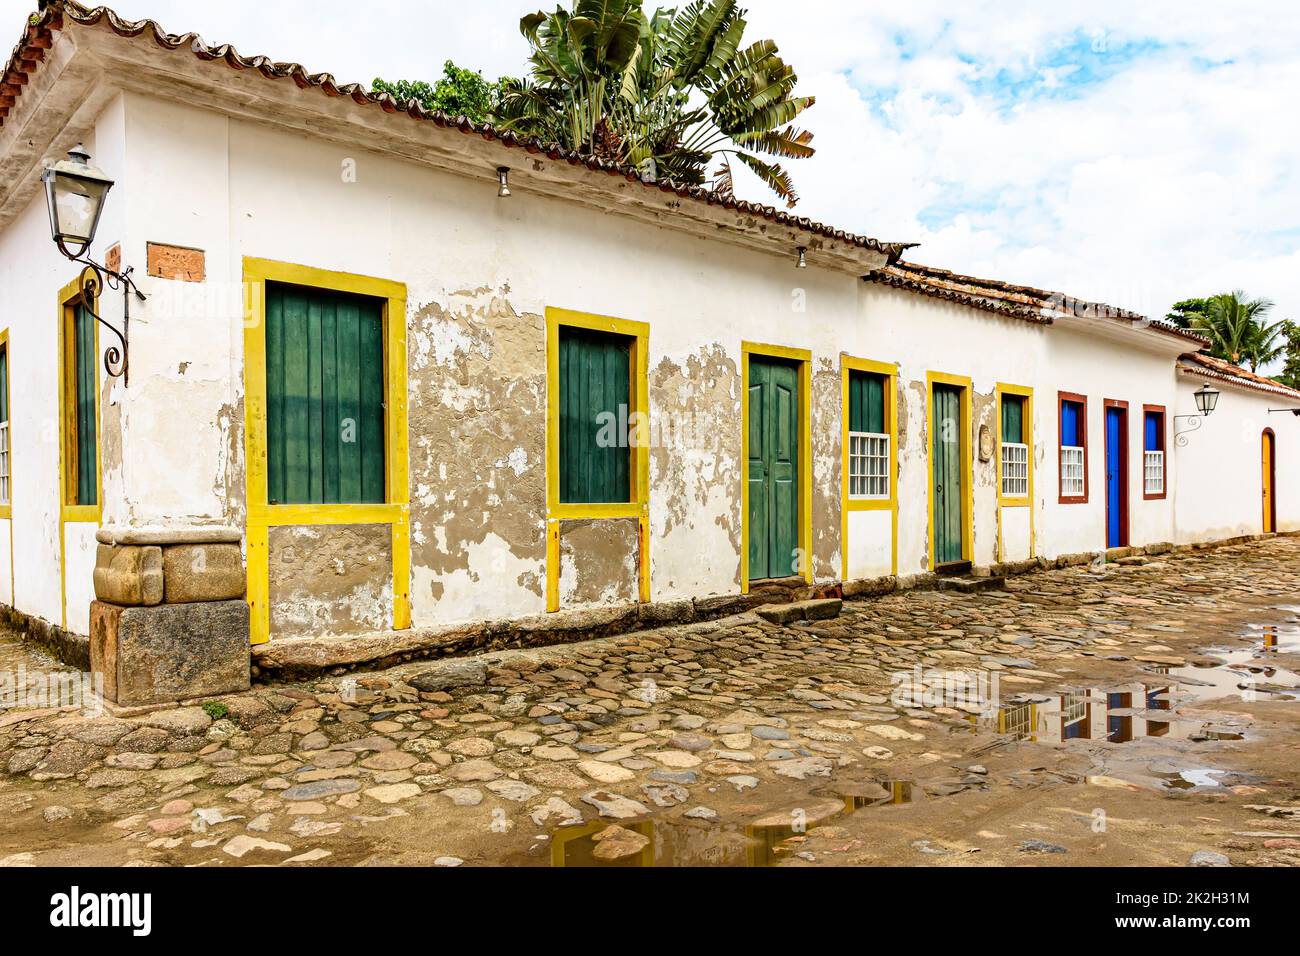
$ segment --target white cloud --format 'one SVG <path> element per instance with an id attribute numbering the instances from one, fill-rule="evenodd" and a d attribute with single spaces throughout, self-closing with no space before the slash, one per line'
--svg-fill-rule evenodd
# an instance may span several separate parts
<path id="1" fill-rule="evenodd" d="M 1294 91 L 1300 88 L 1300 38 L 1290 4 L 1107 0 L 1067 6 L 1022 0 L 896 3 L 831 0 L 741 0 L 750 10 L 750 35 L 774 37 L 819 104 L 802 119 L 817 135 L 818 157 L 790 164 L 802 193 L 801 213 L 879 238 L 922 242 L 916 261 L 1098 298 L 1159 316 L 1178 298 L 1240 286 L 1278 301 L 1277 317 L 1300 317 L 1300 124 L 1295 121 Z M 170 30 L 197 30 L 206 40 L 332 72 L 341 81 L 434 77 L 448 58 L 491 75 L 520 71 L 527 49 L 516 27 L 519 15 L 557 0 L 280 2 L 237 0 L 202 5 L 178 0 L 116 0 L 113 7 L 128 17 L 152 16 Z M 14 34 L 33 0 L 0 0 Z M 741 179 L 746 196 L 771 201 L 759 184 Z"/>

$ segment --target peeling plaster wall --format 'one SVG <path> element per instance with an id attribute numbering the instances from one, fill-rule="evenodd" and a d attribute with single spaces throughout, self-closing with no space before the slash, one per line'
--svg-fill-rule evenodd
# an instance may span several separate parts
<path id="1" fill-rule="evenodd" d="M 635 603 L 639 595 L 637 520 L 619 519 L 561 521 L 560 526 L 560 599 L 563 606 L 613 605 Z"/>
<path id="2" fill-rule="evenodd" d="M 199 285 L 139 276 L 150 301 L 132 307 L 131 386 L 104 385 L 105 522 L 127 525 L 245 523 L 242 260 L 251 256 L 401 281 L 407 285 L 413 623 L 419 626 L 528 615 L 544 610 L 546 583 L 546 308 L 552 306 L 649 323 L 651 596 L 656 601 L 734 593 L 740 585 L 742 341 L 811 350 L 813 572 L 817 582 L 836 580 L 847 547 L 851 574 L 886 573 L 890 565 L 888 515 L 851 515 L 849 542 L 841 542 L 841 354 L 898 364 L 899 573 L 922 571 L 929 565 L 929 470 L 926 371 L 971 375 L 974 561 L 989 564 L 999 554 L 996 458 L 977 460 L 980 425 L 996 434 L 995 385 L 1000 382 L 1034 387 L 1035 553 L 1046 556 L 1102 547 L 1104 540 L 1102 397 L 1130 401 L 1132 461 L 1140 461 L 1141 403 L 1166 404 L 1175 415 L 1174 352 L 1061 326 L 1050 329 L 883 287 L 816 267 L 796 272 L 793 258 L 744 250 L 530 193 L 528 165 L 515 169 L 513 198 L 498 200 L 490 168 L 478 181 L 165 101 L 125 94 L 104 114 L 94 153 L 120 182 L 100 235 L 122 243 L 123 263 L 142 266 L 148 241 L 204 249 L 207 281 Z M 57 499 L 57 469 L 52 292 L 73 276 L 49 244 L 39 196 L 0 237 L 0 274 L 14 357 L 15 493 L 34 503 L 14 510 L 19 608 L 59 620 Z M 352 633 L 391 626 L 391 555 L 387 529 L 297 528 L 272 532 L 272 623 L 276 633 Z M 637 593 L 636 523 L 616 519 L 563 525 L 559 590 L 565 608 L 635 601 Z M 1088 393 L 1092 500 L 1085 506 L 1058 505 L 1056 390 Z M 1172 538 L 1173 501 L 1144 503 L 1136 467 L 1131 492 L 1134 544 Z M 92 527 L 70 531 L 69 608 L 89 601 Z M 1009 560 L 1029 552 L 1029 510 L 1002 514 L 1003 553 Z M 1203 519 L 1195 528 L 1244 528 L 1245 506 L 1223 519 Z M 1279 510 L 1284 528 L 1294 517 L 1279 480 Z M 1289 447 L 1279 426 L 1280 474 Z"/>
<path id="3" fill-rule="evenodd" d="M 351 526 L 275 527 L 269 533 L 271 626 L 273 636 L 333 636 L 359 634 L 392 628 L 392 559 L 390 526 L 357 525 Z"/>

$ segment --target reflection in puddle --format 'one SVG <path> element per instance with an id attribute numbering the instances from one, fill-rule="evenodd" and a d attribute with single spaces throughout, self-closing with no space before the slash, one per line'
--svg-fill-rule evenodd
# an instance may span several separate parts
<path id="1" fill-rule="evenodd" d="M 555 867 L 644 867 L 711 866 L 762 867 L 773 865 L 797 853 L 808 831 L 865 808 L 908 804 L 923 797 L 921 789 L 910 781 L 893 781 L 849 787 L 858 791 L 855 795 L 833 794 L 825 790 L 807 806 L 778 811 L 757 818 L 749 823 L 707 827 L 663 820 L 621 824 L 650 840 L 643 850 L 618 860 L 602 860 L 595 855 L 599 843 L 594 838 L 611 825 L 605 821 L 559 830 L 552 836 L 551 865 Z"/>

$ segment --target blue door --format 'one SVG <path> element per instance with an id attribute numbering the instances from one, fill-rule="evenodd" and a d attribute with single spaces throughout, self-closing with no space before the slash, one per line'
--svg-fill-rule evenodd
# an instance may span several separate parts
<path id="1" fill-rule="evenodd" d="M 1127 441 L 1126 412 L 1123 408 L 1107 407 L 1105 411 L 1107 515 L 1107 547 L 1121 547 L 1127 543 Z"/>

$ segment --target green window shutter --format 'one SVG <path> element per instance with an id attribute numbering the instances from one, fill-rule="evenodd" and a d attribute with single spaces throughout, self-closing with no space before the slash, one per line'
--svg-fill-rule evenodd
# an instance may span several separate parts
<path id="1" fill-rule="evenodd" d="M 76 504 L 93 506 L 98 503 L 96 421 L 97 401 L 97 363 L 94 318 L 82 304 L 75 308 L 73 325 L 74 353 L 75 410 L 76 478 Z"/>
<path id="2" fill-rule="evenodd" d="M 0 423 L 9 422 L 8 391 L 8 357 L 7 348 L 0 349 Z"/>
<path id="3" fill-rule="evenodd" d="M 885 420 L 884 397 L 886 393 L 885 384 L 885 376 L 857 371 L 851 371 L 849 383 L 850 414 L 850 431 L 882 434 L 886 431 Z"/>
<path id="4" fill-rule="evenodd" d="M 630 342 L 626 337 L 561 326 L 559 341 L 559 447 L 560 493 L 562 503 L 625 503 L 631 501 L 631 450 L 627 435 L 631 413 Z"/>
<path id="5" fill-rule="evenodd" d="M 1003 395 L 1001 401 L 1002 427 L 1001 442 L 1006 443 L 1019 444 L 1023 443 L 1023 413 L 1024 403 L 1023 398 L 1017 396 Z"/>
<path id="6" fill-rule="evenodd" d="M 386 499 L 384 427 L 384 387 L 383 302 L 378 299 L 269 282 L 267 288 L 266 323 L 268 498 L 271 504 L 383 503 Z"/>

